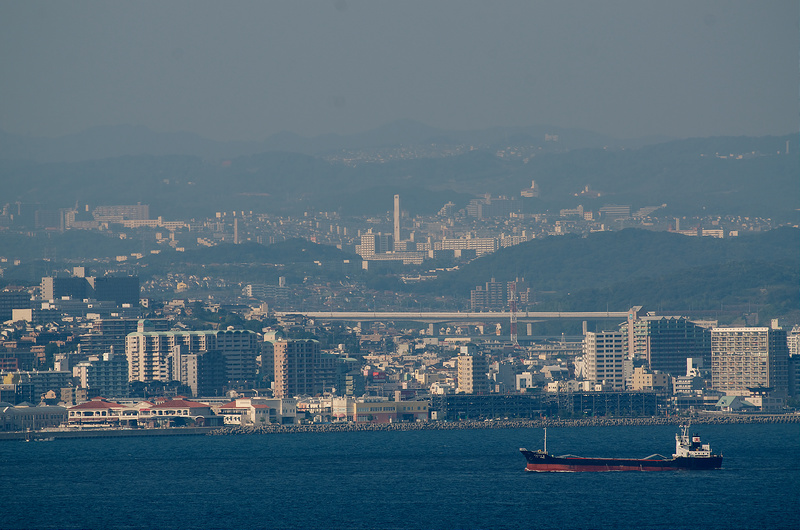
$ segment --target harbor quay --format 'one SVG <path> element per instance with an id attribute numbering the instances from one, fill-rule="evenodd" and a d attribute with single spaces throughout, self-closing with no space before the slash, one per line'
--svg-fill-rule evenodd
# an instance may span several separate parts
<path id="1" fill-rule="evenodd" d="M 496 429 L 594 427 L 677 425 L 690 421 L 694 424 L 716 425 L 733 424 L 755 424 L 800 423 L 800 414 L 749 415 L 745 414 L 706 414 L 693 416 L 649 417 L 598 417 L 571 419 L 503 419 L 483 420 L 398 422 L 394 423 L 352 423 L 348 422 L 295 424 L 290 425 L 270 424 L 259 426 L 189 427 L 161 428 L 152 429 L 104 428 L 57 430 L 43 430 L 31 432 L 10 432 L 0 433 L 0 441 L 24 440 L 29 441 L 48 441 L 66 439 L 128 437 L 197 436 L 218 436 L 355 432 L 380 432 Z"/>
<path id="2" fill-rule="evenodd" d="M 208 434 L 214 429 L 210 427 L 176 427 L 174 428 L 134 429 L 124 428 L 102 428 L 80 429 L 62 429 L 26 431 L 0 432 L 0 441 L 29 441 L 38 442 L 69 439 L 104 438 L 145 437 L 182 436 L 195 436 Z"/>
<path id="3" fill-rule="evenodd" d="M 690 419 L 693 424 L 751 424 L 800 423 L 800 414 L 764 415 L 727 415 L 701 415 L 689 418 L 684 416 L 662 417 L 648 417 L 557 419 L 462 421 L 449 422 L 437 421 L 406 423 L 345 423 L 247 426 L 228 426 L 209 430 L 208 434 L 213 436 L 236 435 L 276 434 L 311 433 L 366 432 L 490 429 L 537 428 L 558 427 L 604 427 L 627 426 L 679 425 Z"/>

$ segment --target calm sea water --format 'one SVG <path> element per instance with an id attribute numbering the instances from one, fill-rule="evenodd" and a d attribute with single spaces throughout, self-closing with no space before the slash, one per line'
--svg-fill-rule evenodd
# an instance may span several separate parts
<path id="1" fill-rule="evenodd" d="M 500 529 L 635 528 L 670 529 L 800 529 L 800 424 L 788 425 L 757 425 L 697 426 L 693 429 L 725 456 L 722 470 L 694 472 L 528 473 L 518 447 L 540 448 L 542 429 L 305 434 L 222 437 L 167 437 L 161 438 L 58 440 L 48 443 L 0 442 L 0 528 L 86 528 L 239 529 L 262 528 Z M 548 449 L 555 454 L 643 457 L 653 453 L 672 454 L 675 429 L 670 426 L 548 429 Z"/>

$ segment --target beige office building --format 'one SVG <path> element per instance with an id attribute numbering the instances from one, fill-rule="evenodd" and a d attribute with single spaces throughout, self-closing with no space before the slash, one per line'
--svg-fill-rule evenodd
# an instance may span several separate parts
<path id="1" fill-rule="evenodd" d="M 586 376 L 589 381 L 603 385 L 604 390 L 624 390 L 625 383 L 624 362 L 627 356 L 624 345 L 624 337 L 621 332 L 611 331 L 604 331 L 600 332 L 586 332 L 584 336 L 583 347 L 584 360 L 586 365 Z"/>
<path id="2" fill-rule="evenodd" d="M 468 353 L 463 351 L 457 358 L 457 393 L 476 394 L 489 394 L 488 365 L 485 355 L 471 349 Z"/>
<path id="3" fill-rule="evenodd" d="M 731 328 L 713 328 L 711 334 L 712 362 L 711 366 L 712 388 L 730 395 L 750 395 L 749 388 L 768 387 L 777 395 L 785 395 L 788 387 L 788 360 L 789 356 L 785 330 L 762 327 L 733 327 Z"/>

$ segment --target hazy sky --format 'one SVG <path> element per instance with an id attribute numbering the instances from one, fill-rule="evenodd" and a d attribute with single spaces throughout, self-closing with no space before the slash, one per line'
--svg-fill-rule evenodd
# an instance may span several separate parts
<path id="1" fill-rule="evenodd" d="M 191 131 L 217 140 L 259 140 L 282 130 L 306 135 L 360 132 L 399 119 L 414 119 L 436 127 L 464 130 L 496 126 L 547 124 L 588 129 L 622 138 L 654 134 L 688 136 L 784 134 L 798 131 L 798 19 L 798 0 L 669 0 L 379 1 L 375 0 L 285 1 L 22 1 L 0 0 L 0 128 L 8 132 L 38 136 L 59 136 L 99 125 L 136 124 L 160 131 Z"/>

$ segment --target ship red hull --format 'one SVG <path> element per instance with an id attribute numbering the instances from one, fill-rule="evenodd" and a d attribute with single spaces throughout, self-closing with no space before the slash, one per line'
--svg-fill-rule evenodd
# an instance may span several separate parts
<path id="1" fill-rule="evenodd" d="M 536 472 L 595 472 L 618 471 L 667 471 L 681 469 L 677 467 L 655 466 L 643 464 L 637 465 L 624 465 L 616 464 L 598 465 L 576 464 L 528 464 L 525 470 Z"/>
<path id="2" fill-rule="evenodd" d="M 680 457 L 669 459 L 623 459 L 603 458 L 557 457 L 542 452 L 522 451 L 528 462 L 526 467 L 526 471 L 541 472 L 597 472 L 620 471 L 663 471 L 686 470 L 701 470 L 720 469 L 723 457 L 716 455 L 706 458 L 696 458 Z"/>

